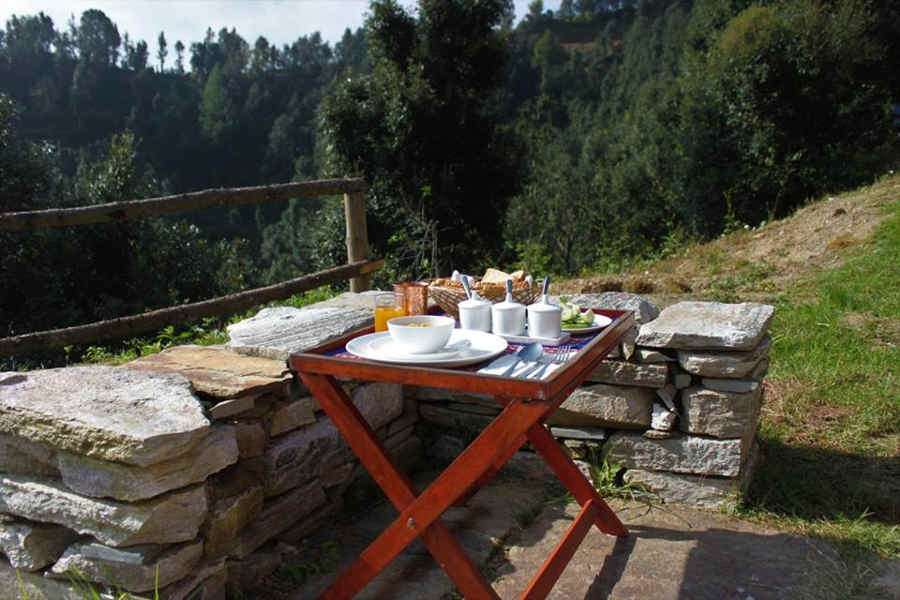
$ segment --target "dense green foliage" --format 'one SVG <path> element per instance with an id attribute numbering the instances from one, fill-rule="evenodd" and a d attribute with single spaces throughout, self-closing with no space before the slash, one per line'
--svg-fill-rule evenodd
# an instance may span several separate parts
<path id="1" fill-rule="evenodd" d="M 371 186 L 368 198 L 373 218 L 371 239 L 375 246 L 386 251 L 396 269 L 418 276 L 445 274 L 456 264 L 471 268 L 498 255 L 501 249 L 501 219 L 508 200 L 517 189 L 519 177 L 517 147 L 499 128 L 498 115 L 491 108 L 490 93 L 502 75 L 506 49 L 503 33 L 496 29 L 504 13 L 505 1 L 461 2 L 422 0 L 417 21 L 396 2 L 388 0 L 375 4 L 367 24 L 373 72 L 340 80 L 322 107 L 323 141 L 329 150 L 326 156 L 330 174 L 362 172 Z"/>
<path id="2" fill-rule="evenodd" d="M 48 328 L 47 324 L 66 325 L 142 312 L 146 309 L 177 304 L 242 287 L 242 269 L 234 245 L 201 237 L 199 229 L 185 220 L 152 219 L 65 229 L 46 229 L 25 233 L 0 233 L 0 255 L 3 259 L 0 283 L 6 291 L 0 301 L 5 336 Z M 107 152 L 95 161 L 80 160 L 75 176 L 69 180 L 48 169 L 53 149 L 20 142 L 14 148 L 0 142 L 0 180 L 13 199 L 34 191 L 53 190 L 53 199 L 61 199 L 64 206 L 86 206 L 127 198 L 140 198 L 154 195 L 159 188 L 149 169 L 140 174 L 135 167 L 135 137 L 128 132 L 113 136 Z M 25 202 L 16 207 L 45 208 L 40 202 Z M 30 172 L 41 173 L 41 178 L 25 179 Z M 0 107 L 10 103 L 0 95 Z M 42 199 L 41 193 L 29 197 Z"/>
<path id="3" fill-rule="evenodd" d="M 313 33 L 279 49 L 260 36 L 251 46 L 235 29 L 209 30 L 201 42 L 170 40 L 161 31 L 154 48 L 121 32 L 102 11 L 90 10 L 61 30 L 45 15 L 11 17 L 0 37 L 0 211 L 95 203 L 212 187 L 261 184 L 325 176 L 364 175 L 371 186 L 368 205 L 373 253 L 389 258 L 384 281 L 522 262 L 532 272 L 565 274 L 605 268 L 625 256 L 652 256 L 682 240 L 710 238 L 737 221 L 752 224 L 785 214 L 814 195 L 867 181 L 896 159 L 897 140 L 887 110 L 900 99 L 900 12 L 890 0 L 720 0 L 564 1 L 555 15 L 535 0 L 523 20 L 513 27 L 508 0 L 421 0 L 415 13 L 390 0 L 373 0 L 365 27 L 330 45 Z M 344 260 L 342 210 L 334 199 L 187 214 L 184 219 L 3 236 L 1 287 L 21 291 L 1 304 L 5 333 L 64 325 L 213 295 L 331 266 Z"/>
<path id="4" fill-rule="evenodd" d="M 520 127 L 530 136 L 532 167 L 525 191 L 510 206 L 508 240 L 529 240 L 515 244 L 525 258 L 548 257 L 550 269 L 565 272 L 601 267 L 610 255 L 643 254 L 660 249 L 671 236 L 705 239 L 721 233 L 728 220 L 752 224 L 784 215 L 817 193 L 858 184 L 879 172 L 897 147 L 886 113 L 890 100 L 898 97 L 897 75 L 884 67 L 897 54 L 897 10 L 862 1 L 816 2 L 803 0 L 755 4 L 723 0 L 646 2 L 605 25 L 590 52 L 560 52 L 546 29 L 534 44 L 532 64 L 542 73 L 556 73 L 556 81 L 542 74 L 540 93 L 520 106 Z M 580 231 L 587 239 L 572 240 L 570 231 Z"/>
<path id="5" fill-rule="evenodd" d="M 58 31 L 46 15 L 11 17 L 0 37 L 0 212 L 86 205 L 213 187 L 279 182 L 315 176 L 315 112 L 336 70 L 364 62 L 358 35 L 348 33 L 334 51 L 315 33 L 279 50 L 260 37 L 252 50 L 234 31 L 223 30 L 191 45 L 190 73 L 185 72 L 184 42 L 176 41 L 174 66 L 166 69 L 163 33 L 157 41 L 157 70 L 152 67 L 146 42 L 131 43 L 101 11 L 89 10 L 66 31 Z M 292 202 L 282 223 L 276 222 L 285 206 L 267 205 L 254 209 L 209 210 L 180 219 L 152 219 L 124 223 L 0 235 L 0 287 L 18 292 L 0 294 L 3 336 L 83 323 L 215 296 L 341 263 L 342 232 L 336 240 L 315 224 L 335 221 L 334 205 L 326 202 Z"/>

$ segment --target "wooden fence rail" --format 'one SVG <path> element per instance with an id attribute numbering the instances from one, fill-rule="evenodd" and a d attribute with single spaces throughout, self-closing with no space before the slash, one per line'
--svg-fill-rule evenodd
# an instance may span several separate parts
<path id="1" fill-rule="evenodd" d="M 366 189 L 366 182 L 360 178 L 296 182 L 263 186 L 223 189 L 213 189 L 149 199 L 123 201 L 90 206 L 7 213 L 0 214 L 0 231 L 20 231 L 39 228 L 105 223 L 228 205 L 241 205 L 256 204 L 273 201 L 284 201 L 291 198 L 364 193 Z"/>
<path id="2" fill-rule="evenodd" d="M 157 330 L 165 326 L 202 317 L 238 312 L 260 304 L 280 299 L 324 285 L 350 279 L 350 291 L 357 292 L 369 289 L 370 273 L 384 267 L 384 260 L 368 260 L 368 240 L 365 213 L 365 180 L 358 178 L 347 178 L 229 189 L 215 189 L 150 199 L 125 201 L 93 206 L 0 214 L 0 231 L 24 231 L 49 227 L 61 227 L 112 222 L 227 205 L 245 205 L 293 198 L 343 194 L 345 215 L 348 264 L 268 286 L 193 303 L 160 309 L 140 314 L 66 328 L 29 333 L 0 339 L 0 356 L 15 356 L 36 350 L 124 337 Z"/>
<path id="3" fill-rule="evenodd" d="M 40 349 L 58 347 L 74 344 L 84 344 L 104 339 L 121 338 L 159 329 L 167 325 L 188 321 L 202 317 L 237 312 L 274 300 L 280 299 L 327 284 L 370 273 L 381 268 L 384 263 L 384 259 L 348 264 L 265 287 L 248 290 L 208 300 L 156 310 L 136 315 L 118 318 L 67 328 L 31 333 L 0 339 L 0 356 L 13 356 Z"/>

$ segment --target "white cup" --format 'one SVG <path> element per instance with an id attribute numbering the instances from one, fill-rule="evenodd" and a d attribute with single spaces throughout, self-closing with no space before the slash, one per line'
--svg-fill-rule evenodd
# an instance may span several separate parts
<path id="1" fill-rule="evenodd" d="M 498 335 L 515 336 L 520 336 L 524 334 L 526 318 L 526 310 L 524 305 L 509 300 L 495 304 L 491 307 L 492 325 L 492 332 Z"/>
<path id="2" fill-rule="evenodd" d="M 491 332 L 492 326 L 491 304 L 489 301 L 480 299 L 470 299 L 458 303 L 460 323 L 462 329 L 474 330 L 486 332 Z"/>
<path id="3" fill-rule="evenodd" d="M 560 307 L 547 302 L 546 296 L 544 296 L 541 301 L 528 306 L 527 309 L 528 331 L 529 337 L 540 338 L 555 339 L 561 336 L 561 315 L 562 311 Z"/>

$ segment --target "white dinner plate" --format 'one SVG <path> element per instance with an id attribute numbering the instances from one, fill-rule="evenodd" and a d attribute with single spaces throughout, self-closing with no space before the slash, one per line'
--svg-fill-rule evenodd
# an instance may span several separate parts
<path id="1" fill-rule="evenodd" d="M 594 313 L 594 322 L 592 326 L 571 328 L 567 327 L 563 324 L 562 330 L 564 333 L 575 334 L 591 333 L 599 330 L 609 325 L 612 321 L 612 319 L 604 315 Z"/>
<path id="2" fill-rule="evenodd" d="M 458 329 L 454 329 L 446 347 L 439 352 L 414 354 L 403 351 L 393 340 L 388 332 L 373 333 L 355 338 L 346 345 L 346 351 L 360 358 L 390 363 L 454 367 L 473 364 L 493 358 L 504 352 L 508 345 L 507 341 L 499 336 L 484 332 Z"/>

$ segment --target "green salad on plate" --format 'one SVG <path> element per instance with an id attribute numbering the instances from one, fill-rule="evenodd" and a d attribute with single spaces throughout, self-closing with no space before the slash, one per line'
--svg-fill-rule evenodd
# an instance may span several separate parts
<path id="1" fill-rule="evenodd" d="M 594 326 L 594 314 L 592 310 L 588 309 L 583 309 L 579 305 L 569 302 L 567 297 L 561 297 L 560 302 L 562 324 L 562 329 L 580 329 Z"/>

